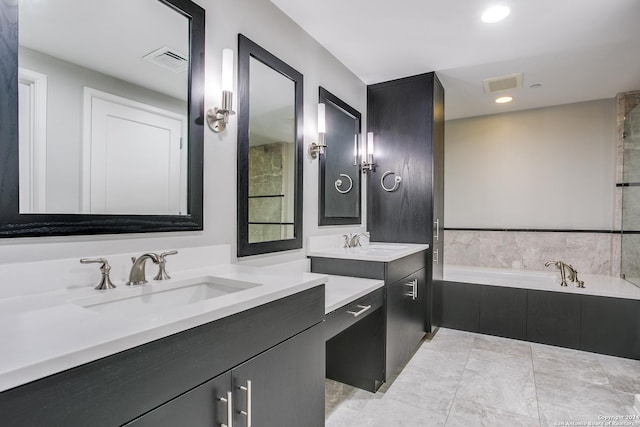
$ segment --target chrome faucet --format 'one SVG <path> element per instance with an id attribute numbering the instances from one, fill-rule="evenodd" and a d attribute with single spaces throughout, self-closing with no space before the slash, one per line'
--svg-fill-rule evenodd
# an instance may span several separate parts
<path id="1" fill-rule="evenodd" d="M 360 239 L 360 237 L 365 237 L 369 238 L 371 233 L 365 232 L 361 233 L 351 233 L 343 235 L 344 239 L 344 248 L 351 248 L 361 246 Z"/>
<path id="2" fill-rule="evenodd" d="M 131 257 L 133 265 L 130 272 L 129 279 L 125 284 L 129 286 L 140 285 L 147 283 L 145 275 L 145 266 L 147 259 L 151 259 L 155 264 L 159 264 L 159 259 L 157 255 L 153 253 L 146 253 L 137 258 L 135 257 Z"/>
<path id="3" fill-rule="evenodd" d="M 576 269 L 572 265 L 564 263 L 563 261 L 549 261 L 545 263 L 546 268 L 554 264 L 560 271 L 561 281 L 560 285 L 567 287 L 567 278 L 572 282 L 576 283 L 576 286 L 580 288 L 584 288 L 584 282 L 578 279 L 578 273 Z M 568 271 L 568 276 L 566 275 Z"/>

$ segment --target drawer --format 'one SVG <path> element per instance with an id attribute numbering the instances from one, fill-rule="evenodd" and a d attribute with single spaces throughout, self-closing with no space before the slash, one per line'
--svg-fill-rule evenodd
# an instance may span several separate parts
<path id="1" fill-rule="evenodd" d="M 383 306 L 384 300 L 384 288 L 380 288 L 366 295 L 327 314 L 325 318 L 325 341 L 333 337 L 367 316 L 379 308 Z"/>

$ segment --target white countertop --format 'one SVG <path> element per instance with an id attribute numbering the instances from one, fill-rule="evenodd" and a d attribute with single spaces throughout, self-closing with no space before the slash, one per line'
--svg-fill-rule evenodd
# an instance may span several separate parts
<path id="1" fill-rule="evenodd" d="M 361 297 L 366 295 L 371 292 L 384 286 L 384 280 L 358 278 L 333 275 L 329 275 L 327 283 L 325 285 L 325 314 L 328 314 L 337 309 L 356 300 Z"/>
<path id="2" fill-rule="evenodd" d="M 253 283 L 261 285 L 233 293 L 135 317 L 129 315 L 100 313 L 73 303 L 77 300 L 105 300 L 139 294 L 159 283 L 151 281 L 146 285 L 134 288 L 125 286 L 123 282 L 115 282 L 117 289 L 106 291 L 97 291 L 88 287 L 56 290 L 49 292 L 0 299 L 0 341 L 3 349 L 0 353 L 0 392 L 49 375 L 197 326 L 321 285 L 327 281 L 327 276 L 313 273 L 271 271 L 263 268 L 224 264 L 211 267 L 172 272 L 172 280 L 177 281 L 192 277 L 207 276 Z"/>
<path id="3" fill-rule="evenodd" d="M 383 262 L 390 262 L 421 251 L 429 249 L 429 244 L 393 243 L 372 242 L 358 247 L 348 248 L 337 247 L 317 248 L 308 250 L 306 254 L 309 257 L 335 258 L 342 259 Z"/>

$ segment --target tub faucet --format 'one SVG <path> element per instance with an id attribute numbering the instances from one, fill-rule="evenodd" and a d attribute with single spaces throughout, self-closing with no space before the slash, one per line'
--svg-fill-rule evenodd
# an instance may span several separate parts
<path id="1" fill-rule="evenodd" d="M 153 253 L 146 253 L 137 258 L 135 257 L 131 257 L 133 264 L 130 273 L 128 282 L 125 284 L 129 286 L 137 285 L 141 285 L 147 283 L 145 275 L 145 266 L 147 259 L 150 259 L 156 264 L 160 263 L 157 255 Z"/>
<path id="2" fill-rule="evenodd" d="M 564 263 L 563 261 L 549 261 L 545 263 L 546 268 L 553 264 L 560 270 L 561 280 L 560 286 L 567 286 L 567 278 L 572 282 L 576 283 L 576 286 L 580 288 L 584 288 L 584 282 L 578 279 L 578 273 L 576 269 L 572 265 Z"/>
<path id="3" fill-rule="evenodd" d="M 567 286 L 566 277 L 566 272 L 565 267 L 567 266 L 564 262 L 560 261 L 549 261 L 545 263 L 545 266 L 548 267 L 552 265 L 554 265 L 558 268 L 560 272 L 561 280 L 560 286 L 564 286 L 565 287 Z"/>

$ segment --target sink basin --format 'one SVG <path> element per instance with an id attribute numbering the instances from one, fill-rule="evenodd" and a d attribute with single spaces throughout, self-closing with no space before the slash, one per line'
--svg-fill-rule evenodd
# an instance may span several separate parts
<path id="1" fill-rule="evenodd" d="M 70 302 L 90 310 L 102 313 L 123 315 L 137 317 L 152 314 L 157 312 L 219 297 L 259 286 L 261 284 L 209 276 L 204 276 L 180 281 L 171 281 L 166 283 L 154 282 L 139 287 L 123 289 L 119 287 L 117 292 L 103 294 L 71 301 Z"/>

